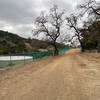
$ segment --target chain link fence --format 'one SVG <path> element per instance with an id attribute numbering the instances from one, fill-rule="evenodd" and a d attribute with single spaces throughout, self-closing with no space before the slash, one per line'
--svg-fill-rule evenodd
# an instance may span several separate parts
<path id="1" fill-rule="evenodd" d="M 42 52 L 28 53 L 19 53 L 21 54 L 17 53 L 19 54 L 14 54 L 0 55 L 0 68 L 1 70 L 9 67 L 18 66 L 25 64 L 29 62 L 36 61 L 34 60 L 42 59 L 49 56 L 53 56 L 54 55 L 54 51 L 50 51 L 46 52 Z M 72 48 L 73 47 L 66 47 L 64 48 L 59 50 L 59 53 L 61 53 Z"/>

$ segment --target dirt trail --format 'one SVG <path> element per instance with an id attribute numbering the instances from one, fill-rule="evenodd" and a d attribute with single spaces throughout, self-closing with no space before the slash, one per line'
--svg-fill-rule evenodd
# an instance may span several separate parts
<path id="1" fill-rule="evenodd" d="M 0 100 L 100 100 L 100 56 L 94 56 L 94 54 L 90 54 L 86 53 L 82 54 L 78 51 L 80 50 L 71 50 L 62 54 L 57 57 L 52 57 L 31 63 L 32 64 L 28 64 L 23 67 L 13 68 L 9 70 L 5 71 L 0 74 Z"/>

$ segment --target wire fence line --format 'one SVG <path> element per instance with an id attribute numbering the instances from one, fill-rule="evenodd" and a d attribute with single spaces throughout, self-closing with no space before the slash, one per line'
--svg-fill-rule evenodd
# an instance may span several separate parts
<path id="1" fill-rule="evenodd" d="M 36 61 L 34 60 L 42 59 L 49 56 L 53 56 L 54 55 L 54 51 L 50 51 L 46 52 L 41 52 L 29 53 L 25 53 L 11 54 L 12 53 L 4 55 L 0 55 L 0 68 L 1 70 L 9 67 L 18 66 L 25 64 L 29 62 Z M 72 48 L 71 46 L 67 47 L 69 46 L 66 47 L 59 50 L 59 53 L 61 53 Z"/>

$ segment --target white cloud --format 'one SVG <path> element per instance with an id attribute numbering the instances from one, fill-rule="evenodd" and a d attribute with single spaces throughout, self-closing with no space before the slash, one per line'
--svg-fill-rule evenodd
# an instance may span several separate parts
<path id="1" fill-rule="evenodd" d="M 76 5 L 84 1 L 85 0 L 34 0 L 36 1 L 32 0 L 0 0 L 0 30 L 4 30 L 18 34 L 24 37 L 32 36 L 31 32 L 33 25 L 33 23 L 35 19 L 40 13 L 43 10 L 48 10 L 50 6 L 51 3 L 52 5 L 52 2 L 56 3 L 60 8 L 65 9 L 66 9 L 67 13 L 68 13 L 72 12 L 75 8 Z M 97 0 L 99 1 L 100 1 L 100 0 Z"/>

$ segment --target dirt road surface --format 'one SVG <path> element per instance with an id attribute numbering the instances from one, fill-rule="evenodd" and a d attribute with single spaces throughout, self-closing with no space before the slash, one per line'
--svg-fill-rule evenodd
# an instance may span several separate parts
<path id="1" fill-rule="evenodd" d="M 8 70 L 2 72 L 1 70 L 0 75 L 0 100 L 100 100 L 100 56 L 99 54 L 87 53 L 80 53 L 80 51 L 76 49 L 77 50 L 71 50 L 64 53 L 56 57 L 49 57 L 49 58 L 27 64 L 26 65 L 22 67 L 12 68 Z"/>

